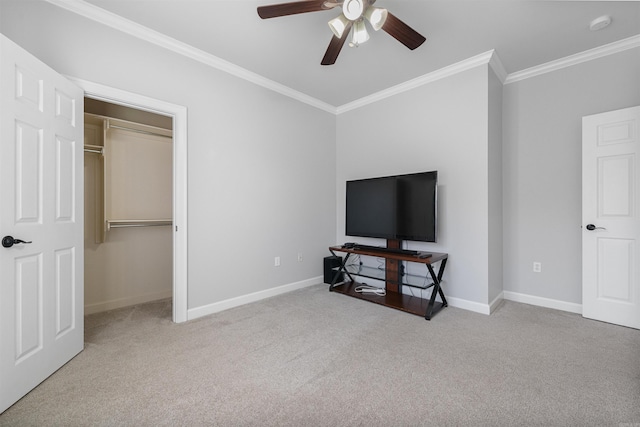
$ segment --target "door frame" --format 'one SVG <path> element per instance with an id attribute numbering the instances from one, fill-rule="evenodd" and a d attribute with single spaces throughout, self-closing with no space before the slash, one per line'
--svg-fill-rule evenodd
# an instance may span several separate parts
<path id="1" fill-rule="evenodd" d="M 173 311 L 172 317 L 174 322 L 179 323 L 187 321 L 188 307 L 188 289 L 187 238 L 188 234 L 187 215 L 187 111 L 186 107 L 100 84 L 68 76 L 64 76 L 84 90 L 85 97 L 172 117 L 173 121 L 173 225 L 174 229 L 173 246 L 173 299 L 172 303 Z"/>

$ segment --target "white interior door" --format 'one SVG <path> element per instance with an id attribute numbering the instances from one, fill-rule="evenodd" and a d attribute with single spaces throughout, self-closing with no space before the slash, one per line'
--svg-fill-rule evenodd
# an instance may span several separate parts
<path id="1" fill-rule="evenodd" d="M 589 116 L 583 118 L 583 276 L 583 316 L 594 319 L 640 329 L 640 251 L 638 246 L 640 242 L 640 175 L 639 171 L 640 139 L 640 107 L 635 107 Z"/>
<path id="2" fill-rule="evenodd" d="M 84 345 L 83 286 L 83 91 L 5 37 L 0 34 L 0 201 L 0 235 L 28 241 L 0 249 L 0 413 L 5 410 L 82 350 Z M 3 243 L 9 246 L 10 238 Z"/>

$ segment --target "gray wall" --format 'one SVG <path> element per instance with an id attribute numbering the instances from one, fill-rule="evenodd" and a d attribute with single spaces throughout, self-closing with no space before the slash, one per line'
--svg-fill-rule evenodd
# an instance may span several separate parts
<path id="1" fill-rule="evenodd" d="M 503 143 L 502 132 L 502 117 L 503 85 L 490 67 L 488 77 L 488 190 L 488 222 L 488 252 L 489 256 L 488 303 L 492 303 L 498 299 L 498 303 L 503 290 L 503 189 L 502 158 Z"/>
<path id="2" fill-rule="evenodd" d="M 322 259 L 335 238 L 335 116 L 147 43 L 41 1 L 3 0 L 0 4 L 0 31 L 60 73 L 184 106 L 188 108 L 188 206 L 189 224 L 188 247 L 188 305 L 190 309 L 322 275 Z M 274 256 L 281 256 L 281 267 L 274 268 Z M 299 252 L 305 256 L 302 264 L 296 260 Z"/>
<path id="3" fill-rule="evenodd" d="M 450 253 L 450 258 L 444 278 L 446 294 L 451 297 L 486 305 L 488 301 L 488 235 L 489 231 L 488 200 L 488 131 L 488 66 L 484 65 L 339 115 L 337 119 L 337 242 L 355 240 L 344 235 L 345 181 L 353 179 L 434 170 L 438 171 L 438 201 L 439 235 L 437 243 L 420 243 L 408 242 L 408 248 Z M 383 240 L 370 239 L 372 244 L 384 244 Z M 367 239 L 356 238 L 363 243 Z"/>
<path id="4" fill-rule="evenodd" d="M 64 74 L 188 107 L 189 217 L 189 308 L 194 308 L 321 275 L 321 261 L 328 245 L 344 241 L 344 182 L 349 179 L 426 170 L 440 171 L 440 241 L 436 244 L 413 244 L 414 248 L 450 252 L 451 258 L 445 277 L 447 293 L 456 298 L 486 305 L 499 293 L 501 280 L 505 291 L 581 304 L 581 116 L 640 104 L 640 52 L 638 48 L 503 86 L 502 91 L 488 67 L 480 67 L 336 116 L 316 109 L 60 9 L 42 1 L 4 0 L 0 2 L 0 31 Z M 542 273 L 532 274 L 532 261 L 542 262 Z M 502 232 L 504 256 L 500 258 L 498 233 Z M 282 257 L 282 267 L 273 268 L 273 256 Z M 304 263 L 295 262 L 298 251 L 305 255 Z M 502 102 L 502 133 L 497 113 Z M 501 230 L 499 215 L 500 197 L 503 205 Z M 501 179 L 504 191 L 495 190 Z M 497 149 L 501 132 L 502 150 Z"/>
<path id="5" fill-rule="evenodd" d="M 577 304 L 582 304 L 581 279 L 581 118 L 586 115 L 640 105 L 640 47 L 627 51 L 510 84 L 504 86 L 503 112 L 504 218 L 504 290 Z M 542 273 L 532 273 L 532 264 L 535 260 L 542 263 Z"/>

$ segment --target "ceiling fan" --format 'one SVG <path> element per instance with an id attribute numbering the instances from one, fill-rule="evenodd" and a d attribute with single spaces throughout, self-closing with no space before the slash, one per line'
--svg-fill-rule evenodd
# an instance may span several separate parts
<path id="1" fill-rule="evenodd" d="M 336 7 L 342 7 L 342 13 L 337 17 L 327 22 L 333 33 L 333 36 L 322 60 L 321 65 L 333 65 L 350 33 L 351 37 L 350 46 L 354 48 L 370 39 L 365 26 L 365 17 L 375 31 L 382 29 L 410 49 L 414 50 L 427 39 L 385 9 L 371 6 L 377 0 L 306 0 L 301 1 L 261 6 L 257 8 L 258 15 L 263 19 L 332 9 Z"/>

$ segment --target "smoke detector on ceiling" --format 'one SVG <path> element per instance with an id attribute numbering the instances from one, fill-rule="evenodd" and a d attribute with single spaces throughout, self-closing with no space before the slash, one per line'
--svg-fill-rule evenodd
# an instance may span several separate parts
<path id="1" fill-rule="evenodd" d="M 597 18 L 590 22 L 589 27 L 591 31 L 597 31 L 602 29 L 608 26 L 611 22 L 611 17 L 608 15 L 604 15 Z"/>

